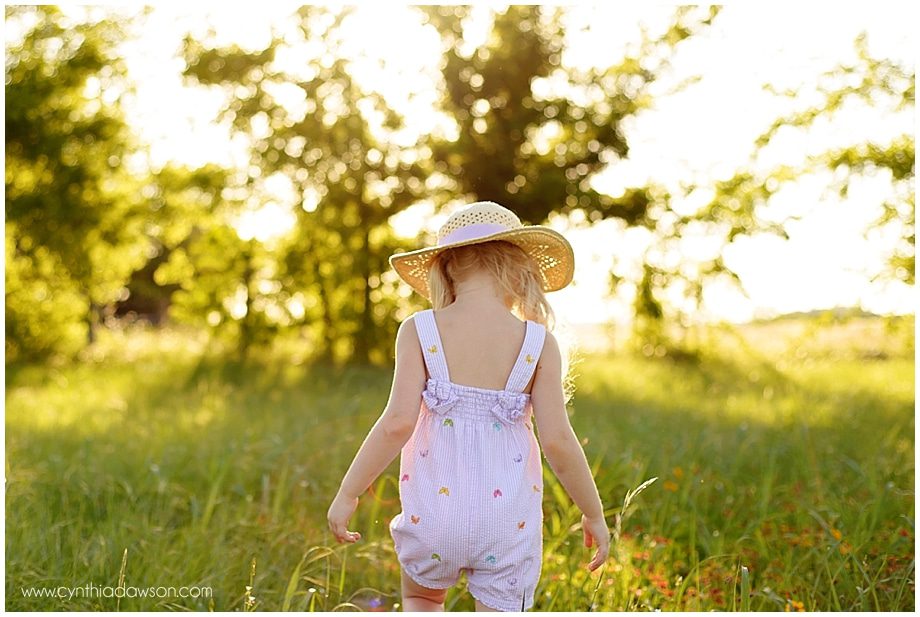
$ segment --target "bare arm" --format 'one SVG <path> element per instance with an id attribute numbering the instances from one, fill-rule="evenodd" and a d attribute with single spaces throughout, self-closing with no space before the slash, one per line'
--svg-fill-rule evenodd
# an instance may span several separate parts
<path id="1" fill-rule="evenodd" d="M 425 370 L 413 318 L 409 318 L 400 325 L 396 342 L 396 365 L 389 400 L 383 412 L 368 434 L 344 477 L 327 514 L 330 528 L 338 542 L 346 541 L 353 542 L 359 539 L 361 534 L 347 530 L 347 523 L 357 506 L 358 499 L 396 457 L 413 432 L 420 408 L 421 393 L 424 388 Z"/>
<path id="2" fill-rule="evenodd" d="M 588 567 L 593 570 L 606 560 L 609 549 L 609 535 L 604 516 L 602 503 L 583 450 L 571 425 L 566 411 L 562 387 L 561 356 L 557 341 L 551 333 L 547 332 L 542 354 L 537 366 L 531 397 L 542 450 L 551 468 L 568 494 L 583 513 L 583 525 L 585 545 L 590 547 L 593 541 L 597 543 L 598 550 Z"/>

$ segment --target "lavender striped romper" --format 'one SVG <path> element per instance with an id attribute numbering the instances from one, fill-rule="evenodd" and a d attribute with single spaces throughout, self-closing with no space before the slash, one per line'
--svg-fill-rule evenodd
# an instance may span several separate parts
<path id="1" fill-rule="evenodd" d="M 399 492 L 402 510 L 389 524 L 398 559 L 410 577 L 425 588 L 440 589 L 455 586 L 461 571 L 466 570 L 469 592 L 483 604 L 500 611 L 520 611 L 533 607 L 533 600 L 542 565 L 542 467 L 540 450 L 532 426 L 532 407 L 529 394 L 522 392 L 533 374 L 543 347 L 545 327 L 527 319 L 524 343 L 503 390 L 492 390 L 451 383 L 433 311 L 429 309 L 417 312 L 414 318 L 429 376 L 423 392 L 419 417 L 412 435 L 401 451 Z"/>

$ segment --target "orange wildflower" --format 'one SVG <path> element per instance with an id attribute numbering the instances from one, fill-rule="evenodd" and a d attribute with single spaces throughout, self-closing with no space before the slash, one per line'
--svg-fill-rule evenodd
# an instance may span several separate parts
<path id="1" fill-rule="evenodd" d="M 789 599 L 786 604 L 784 610 L 787 612 L 793 611 L 799 612 L 803 612 L 805 611 L 803 602 L 798 601 Z"/>

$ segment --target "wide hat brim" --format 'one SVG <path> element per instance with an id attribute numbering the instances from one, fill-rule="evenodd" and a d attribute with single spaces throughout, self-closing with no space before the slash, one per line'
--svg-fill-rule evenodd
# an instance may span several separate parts
<path id="1" fill-rule="evenodd" d="M 574 252 L 569 242 L 559 232 L 544 226 L 525 226 L 497 232 L 476 238 L 392 255 L 388 261 L 400 277 L 416 291 L 429 301 L 428 276 L 431 262 L 437 254 L 447 249 L 497 240 L 504 240 L 518 245 L 537 263 L 543 282 L 544 291 L 555 291 L 563 288 L 571 282 L 574 274 Z"/>

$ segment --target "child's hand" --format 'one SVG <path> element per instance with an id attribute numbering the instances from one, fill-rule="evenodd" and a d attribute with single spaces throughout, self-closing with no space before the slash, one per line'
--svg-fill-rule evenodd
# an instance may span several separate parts
<path id="1" fill-rule="evenodd" d="M 582 517 L 582 524 L 584 539 L 584 544 L 586 547 L 597 546 L 597 550 L 593 558 L 587 567 L 592 571 L 596 569 L 604 563 L 608 557 L 610 545 L 610 534 L 604 517 L 596 518 L 589 518 L 584 515 Z"/>
<path id="2" fill-rule="evenodd" d="M 338 543 L 346 542 L 353 543 L 361 538 L 361 534 L 357 532 L 347 531 L 347 525 L 349 520 L 357 508 L 358 502 L 358 498 L 350 499 L 337 494 L 330 507 L 327 513 L 328 524 Z"/>

